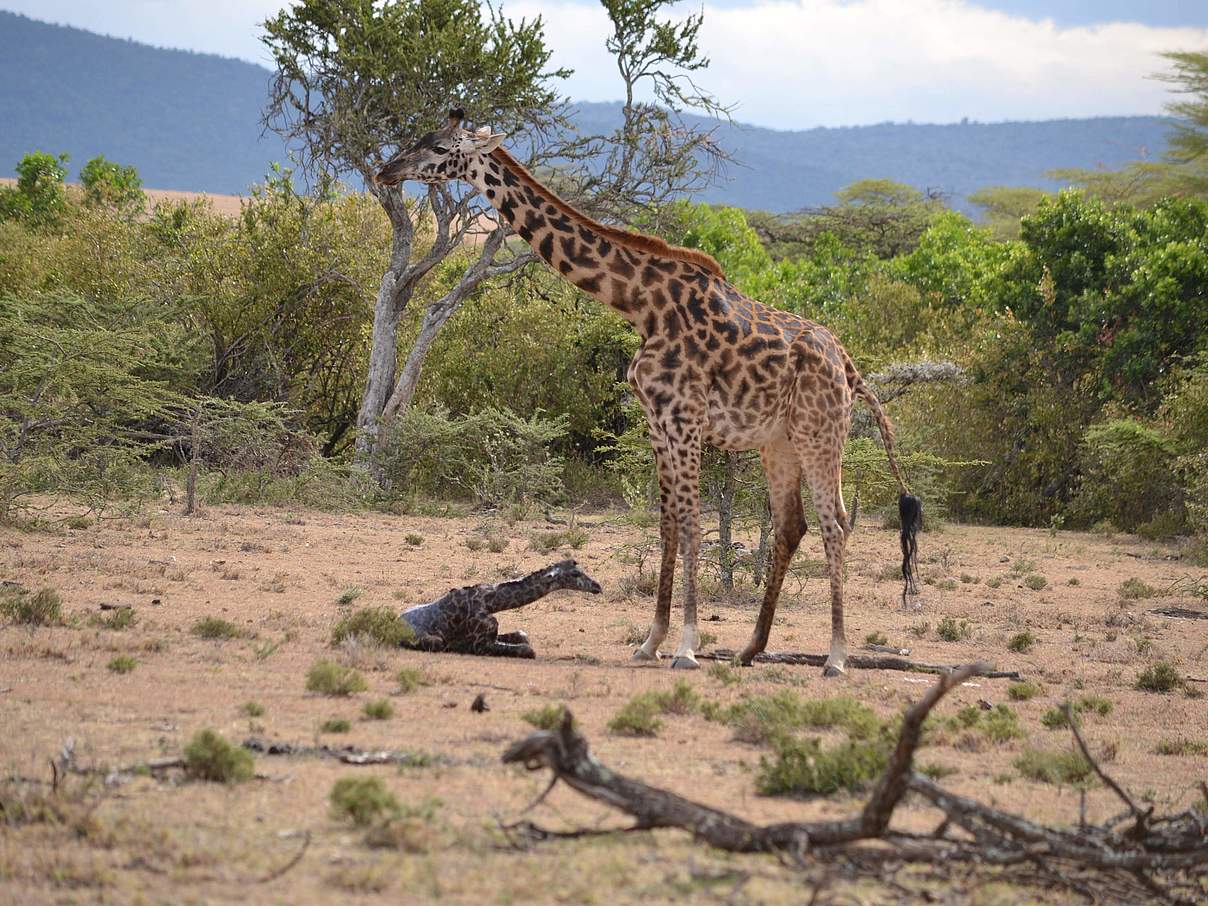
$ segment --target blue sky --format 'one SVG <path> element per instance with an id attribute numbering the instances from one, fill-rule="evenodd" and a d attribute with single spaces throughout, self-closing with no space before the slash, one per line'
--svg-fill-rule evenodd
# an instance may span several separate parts
<path id="1" fill-rule="evenodd" d="M 1159 52 L 1172 49 L 1208 50 L 1208 0 L 790 0 L 710 0 L 702 5 L 706 16 L 700 45 L 713 62 L 697 81 L 734 107 L 737 120 L 778 128 L 855 125 L 887 121 L 948 122 L 1160 113 L 1170 97 L 1167 86 L 1150 78 L 1166 66 Z M 42 19 L 154 44 L 268 62 L 258 40 L 258 23 L 282 6 L 279 0 L 0 0 L 0 7 Z M 555 64 L 576 70 L 563 91 L 578 100 L 610 100 L 620 96 L 614 70 L 603 47 L 606 23 L 601 7 L 590 0 L 504 0 L 504 11 L 514 17 L 542 15 Z M 702 8 L 701 3 L 680 3 L 674 10 L 682 15 Z"/>

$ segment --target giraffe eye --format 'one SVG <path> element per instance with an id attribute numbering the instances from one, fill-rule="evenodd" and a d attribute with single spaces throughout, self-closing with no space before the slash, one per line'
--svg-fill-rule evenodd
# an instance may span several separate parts
<path id="1" fill-rule="evenodd" d="M 447 147 L 436 145 L 433 149 L 436 153 L 441 154 L 447 154 L 449 150 Z"/>

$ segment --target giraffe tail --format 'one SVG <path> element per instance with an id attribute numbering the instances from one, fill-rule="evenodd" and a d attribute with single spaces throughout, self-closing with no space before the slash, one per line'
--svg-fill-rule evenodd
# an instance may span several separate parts
<path id="1" fill-rule="evenodd" d="M 904 607 L 907 594 L 918 594 L 917 581 L 918 574 L 917 559 L 917 535 L 922 526 L 923 513 L 921 500 L 910 492 L 894 453 L 894 431 L 877 397 L 849 364 L 849 379 L 854 394 L 864 400 L 876 421 L 887 457 L 889 467 L 899 486 L 900 543 L 902 556 L 902 574 L 904 582 L 902 597 Z"/>

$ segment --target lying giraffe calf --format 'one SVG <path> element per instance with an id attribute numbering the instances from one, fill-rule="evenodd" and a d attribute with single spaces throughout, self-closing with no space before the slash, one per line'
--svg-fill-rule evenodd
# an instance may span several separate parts
<path id="1" fill-rule="evenodd" d="M 568 559 L 519 579 L 491 585 L 483 584 L 453 589 L 433 602 L 408 609 L 400 615 L 414 629 L 416 640 L 406 646 L 426 651 L 529 658 L 536 655 L 523 630 L 499 635 L 496 613 L 526 605 L 555 590 L 568 589 L 598 594 L 601 586 L 579 569 L 575 561 Z"/>

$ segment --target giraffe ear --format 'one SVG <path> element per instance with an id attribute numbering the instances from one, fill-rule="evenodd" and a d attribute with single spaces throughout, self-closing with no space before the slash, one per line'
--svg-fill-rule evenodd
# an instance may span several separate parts
<path id="1" fill-rule="evenodd" d="M 474 136 L 474 148 L 481 153 L 488 153 L 498 148 L 506 136 L 504 133 L 491 133 L 489 129 L 483 128 L 476 132 Z"/>

